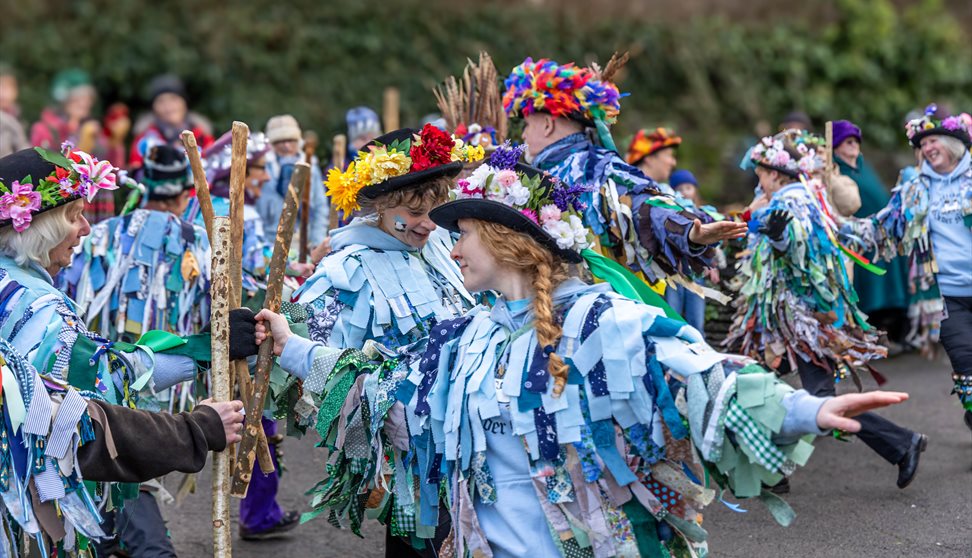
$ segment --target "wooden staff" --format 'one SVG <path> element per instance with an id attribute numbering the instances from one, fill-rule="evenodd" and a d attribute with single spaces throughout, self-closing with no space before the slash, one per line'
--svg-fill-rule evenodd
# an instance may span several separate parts
<path id="1" fill-rule="evenodd" d="M 232 309 L 242 306 L 242 243 L 244 224 L 244 213 L 247 155 L 247 144 L 249 136 L 248 126 L 244 123 L 236 121 L 232 127 L 232 137 L 230 179 L 230 199 L 229 219 L 232 237 L 234 241 L 230 255 L 230 282 L 231 290 L 229 302 Z M 263 429 L 258 446 L 258 454 L 261 471 L 267 474 L 272 473 L 275 469 Z M 234 372 L 231 377 L 232 382 L 249 375 L 248 365 L 245 359 L 233 361 Z M 240 385 L 244 400 L 250 395 L 247 389 L 247 382 L 243 381 Z M 262 415 L 262 408 L 258 414 Z"/>
<path id="2" fill-rule="evenodd" d="M 299 261 L 303 263 L 307 262 L 309 258 L 309 227 L 310 217 L 311 183 L 312 173 L 309 173 L 307 179 L 301 198 Z M 304 159 L 307 164 L 312 165 L 315 152 L 318 145 L 317 133 L 309 130 L 304 133 Z"/>
<path id="3" fill-rule="evenodd" d="M 231 365 L 229 357 L 229 317 L 231 288 L 230 277 L 231 252 L 233 247 L 229 220 L 225 217 L 218 217 L 213 224 L 214 232 L 212 239 L 212 269 L 213 273 L 211 291 L 212 304 L 211 317 L 212 336 L 211 395 L 214 401 L 226 401 L 230 399 L 230 387 Z M 213 493 L 212 506 L 213 547 L 214 557 L 221 558 L 231 555 L 231 529 L 229 504 L 230 472 L 231 451 L 214 452 L 212 484 Z"/>
<path id="4" fill-rule="evenodd" d="M 824 176 L 823 180 L 828 196 L 830 195 L 831 181 L 831 176 L 834 171 L 833 158 L 833 125 L 832 121 L 827 121 L 825 125 L 825 145 L 824 162 L 825 160 Z"/>
<path id="5" fill-rule="evenodd" d="M 273 338 L 269 334 L 260 346 L 253 386 L 253 394 L 247 405 L 246 419 L 236 463 L 231 491 L 232 495 L 241 498 L 245 497 L 252 474 L 254 457 L 257 441 L 262 430 L 260 419 L 269 385 L 269 376 L 273 363 Z M 297 163 L 293 172 L 278 226 L 269 272 L 264 308 L 278 313 L 281 301 L 283 278 L 295 224 L 298 202 L 311 168 L 305 163 Z"/>
<path id="6" fill-rule="evenodd" d="M 213 227 L 214 211 L 208 183 L 202 163 L 195 136 L 190 130 L 184 130 L 181 136 L 191 167 L 195 186 L 196 194 L 209 240 L 213 242 Z"/>
<path id="7" fill-rule="evenodd" d="M 384 89 L 383 100 L 383 112 L 382 116 L 384 129 L 386 133 L 396 130 L 400 128 L 400 119 L 399 115 L 400 107 L 400 97 L 399 90 L 394 87 L 388 87 Z"/>
<path id="8" fill-rule="evenodd" d="M 347 143 L 347 137 L 343 134 L 336 134 L 332 140 L 332 156 L 331 161 L 333 167 L 343 171 L 346 163 Z M 329 235 L 331 230 L 338 228 L 339 222 L 339 210 L 331 203 L 329 215 Z"/>

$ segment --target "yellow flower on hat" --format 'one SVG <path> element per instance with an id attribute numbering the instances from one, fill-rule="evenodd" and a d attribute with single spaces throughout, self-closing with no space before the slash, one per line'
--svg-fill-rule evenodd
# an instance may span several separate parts
<path id="1" fill-rule="evenodd" d="M 355 174 L 356 162 L 352 161 L 349 165 L 346 171 L 342 171 L 336 167 L 329 170 L 325 184 L 326 193 L 331 198 L 332 206 L 342 211 L 346 214 L 361 208 L 357 201 L 358 191 L 365 185 L 358 182 L 355 178 Z"/>
<path id="2" fill-rule="evenodd" d="M 411 160 L 405 153 L 394 150 L 390 152 L 384 147 L 373 150 L 364 160 L 370 168 L 371 178 L 371 184 L 376 184 L 397 176 L 401 176 L 408 173 L 411 166 Z"/>

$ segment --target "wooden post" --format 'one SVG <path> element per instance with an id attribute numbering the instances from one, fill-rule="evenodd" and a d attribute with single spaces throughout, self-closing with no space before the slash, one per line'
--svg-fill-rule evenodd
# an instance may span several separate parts
<path id="1" fill-rule="evenodd" d="M 313 172 L 309 174 L 301 197 L 299 261 L 305 264 L 309 258 L 309 233 L 310 211 L 311 190 L 313 186 L 311 182 Z M 318 144 L 317 135 L 315 132 L 309 130 L 304 133 L 304 160 L 309 165 L 313 165 L 313 158 Z"/>
<path id="2" fill-rule="evenodd" d="M 208 237 L 211 243 L 214 241 L 213 221 L 214 217 L 214 211 L 212 203 L 208 184 L 195 137 L 191 131 L 187 130 L 182 132 L 182 139 L 191 167 L 195 186 L 196 194 L 200 207 Z"/>
<path id="3" fill-rule="evenodd" d="M 247 157 L 247 144 L 249 136 L 248 126 L 244 123 L 236 121 L 232 127 L 231 165 L 230 178 L 230 200 L 229 219 L 232 239 L 234 239 L 230 254 L 229 278 L 231 291 L 229 301 L 231 309 L 240 307 L 242 303 L 242 253 L 244 221 L 245 185 Z M 261 427 L 258 453 L 261 470 L 265 473 L 271 473 L 275 470 L 266 439 Z M 247 360 L 237 360 L 232 363 L 235 372 L 231 375 L 232 380 L 249 375 Z M 249 393 L 243 388 L 241 395 L 249 398 Z M 262 408 L 256 413 L 262 416 Z"/>
<path id="4" fill-rule="evenodd" d="M 232 242 L 229 219 L 220 216 L 213 224 L 214 234 L 212 241 L 212 268 L 213 274 L 211 290 L 212 304 L 211 318 L 212 332 L 211 395 L 214 401 L 226 401 L 230 399 L 230 386 L 231 364 L 229 358 L 229 317 L 231 288 L 229 278 Z M 216 558 L 232 556 L 229 499 L 230 477 L 230 451 L 214 453 L 212 482 L 213 494 L 212 505 L 213 551 Z"/>
<path id="5" fill-rule="evenodd" d="M 400 118 L 399 114 L 400 108 L 400 97 L 399 90 L 394 87 L 388 87 L 384 89 L 383 100 L 383 111 L 382 115 L 384 130 L 387 133 L 396 130 L 400 128 Z"/>
<path id="6" fill-rule="evenodd" d="M 262 430 L 260 419 L 269 385 L 269 376 L 273 363 L 273 340 L 269 334 L 260 347 L 253 385 L 253 394 L 246 407 L 247 414 L 234 473 L 231 494 L 240 498 L 245 497 L 252 474 L 257 441 Z M 298 203 L 310 169 L 306 163 L 297 163 L 293 172 L 278 226 L 268 277 L 264 308 L 279 313 L 284 273 L 295 224 Z"/>
<path id="7" fill-rule="evenodd" d="M 332 166 L 343 171 L 346 163 L 347 143 L 347 137 L 343 134 L 338 134 L 333 137 L 332 144 L 332 159 L 331 157 Z M 329 215 L 329 226 L 328 235 L 330 231 L 338 228 L 339 220 L 338 209 L 331 203 Z"/>

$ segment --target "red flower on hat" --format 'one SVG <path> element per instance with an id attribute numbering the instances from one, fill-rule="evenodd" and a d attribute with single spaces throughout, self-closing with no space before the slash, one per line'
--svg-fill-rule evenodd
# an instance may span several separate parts
<path id="1" fill-rule="evenodd" d="M 451 152 L 455 142 L 449 134 L 430 124 L 426 124 L 419 134 L 418 139 L 413 141 L 409 154 L 412 161 L 411 171 L 420 171 L 439 166 L 451 162 Z"/>

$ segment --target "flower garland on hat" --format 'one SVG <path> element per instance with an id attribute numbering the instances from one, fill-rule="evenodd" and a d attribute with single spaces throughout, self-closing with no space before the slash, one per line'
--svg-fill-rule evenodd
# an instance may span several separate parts
<path id="1" fill-rule="evenodd" d="M 360 209 L 358 194 L 362 188 L 378 184 L 395 177 L 430 169 L 453 162 L 476 162 L 485 158 L 485 151 L 481 145 L 470 145 L 430 124 L 426 124 L 419 133 L 408 139 L 385 145 L 370 144 L 368 151 L 360 151 L 355 159 L 343 171 L 337 168 L 330 169 L 325 182 L 326 193 L 331 199 L 333 206 L 346 214 Z"/>
<path id="2" fill-rule="evenodd" d="M 923 115 L 907 122 L 905 126 L 906 135 L 910 143 L 917 148 L 921 138 L 928 135 L 935 131 L 958 138 L 968 147 L 972 146 L 972 116 L 968 113 L 963 113 L 957 116 L 950 116 L 938 121 L 933 117 L 938 111 L 937 105 L 933 103 L 926 107 Z"/>
<path id="3" fill-rule="evenodd" d="M 740 166 L 744 170 L 752 170 L 757 166 L 761 166 L 786 173 L 795 178 L 802 174 L 809 175 L 823 168 L 823 161 L 820 155 L 824 147 L 822 139 L 804 131 L 796 130 L 786 130 L 775 135 L 765 137 L 748 151 Z M 794 156 L 791 152 L 786 149 L 787 140 L 795 147 L 798 156 Z"/>
<path id="4" fill-rule="evenodd" d="M 46 177 L 37 179 L 30 176 L 15 180 L 8 187 L 0 181 L 0 226 L 11 224 L 18 233 L 22 232 L 30 226 L 34 215 L 84 197 L 90 202 L 99 190 L 117 190 L 115 168 L 107 161 L 101 161 L 87 153 L 82 151 L 72 151 L 73 145 L 66 142 L 62 145 L 63 155 L 40 148 L 35 148 L 40 157 L 55 166 L 55 172 Z"/>
<path id="5" fill-rule="evenodd" d="M 503 99 L 503 107 L 509 116 L 525 116 L 542 111 L 556 117 L 579 116 L 591 121 L 602 121 L 608 124 L 615 122 L 620 111 L 620 98 L 624 96 L 613 83 L 597 79 L 595 72 L 588 68 L 578 68 L 572 63 L 560 65 L 550 59 L 541 59 L 535 62 L 529 57 L 514 68 L 504 83 L 506 90 Z"/>
<path id="6" fill-rule="evenodd" d="M 528 219 L 540 227 L 555 240 L 560 249 L 579 251 L 591 245 L 590 230 L 583 225 L 582 214 L 586 204 L 579 197 L 587 190 L 577 186 L 570 187 L 555 177 L 543 174 L 529 175 L 516 169 L 516 164 L 522 154 L 523 146 L 511 147 L 508 141 L 494 151 L 488 163 L 479 166 L 469 177 L 458 181 L 458 187 L 454 192 L 454 199 L 486 199 L 502 203 L 517 210 Z M 550 187 L 544 187 L 545 178 Z"/>

